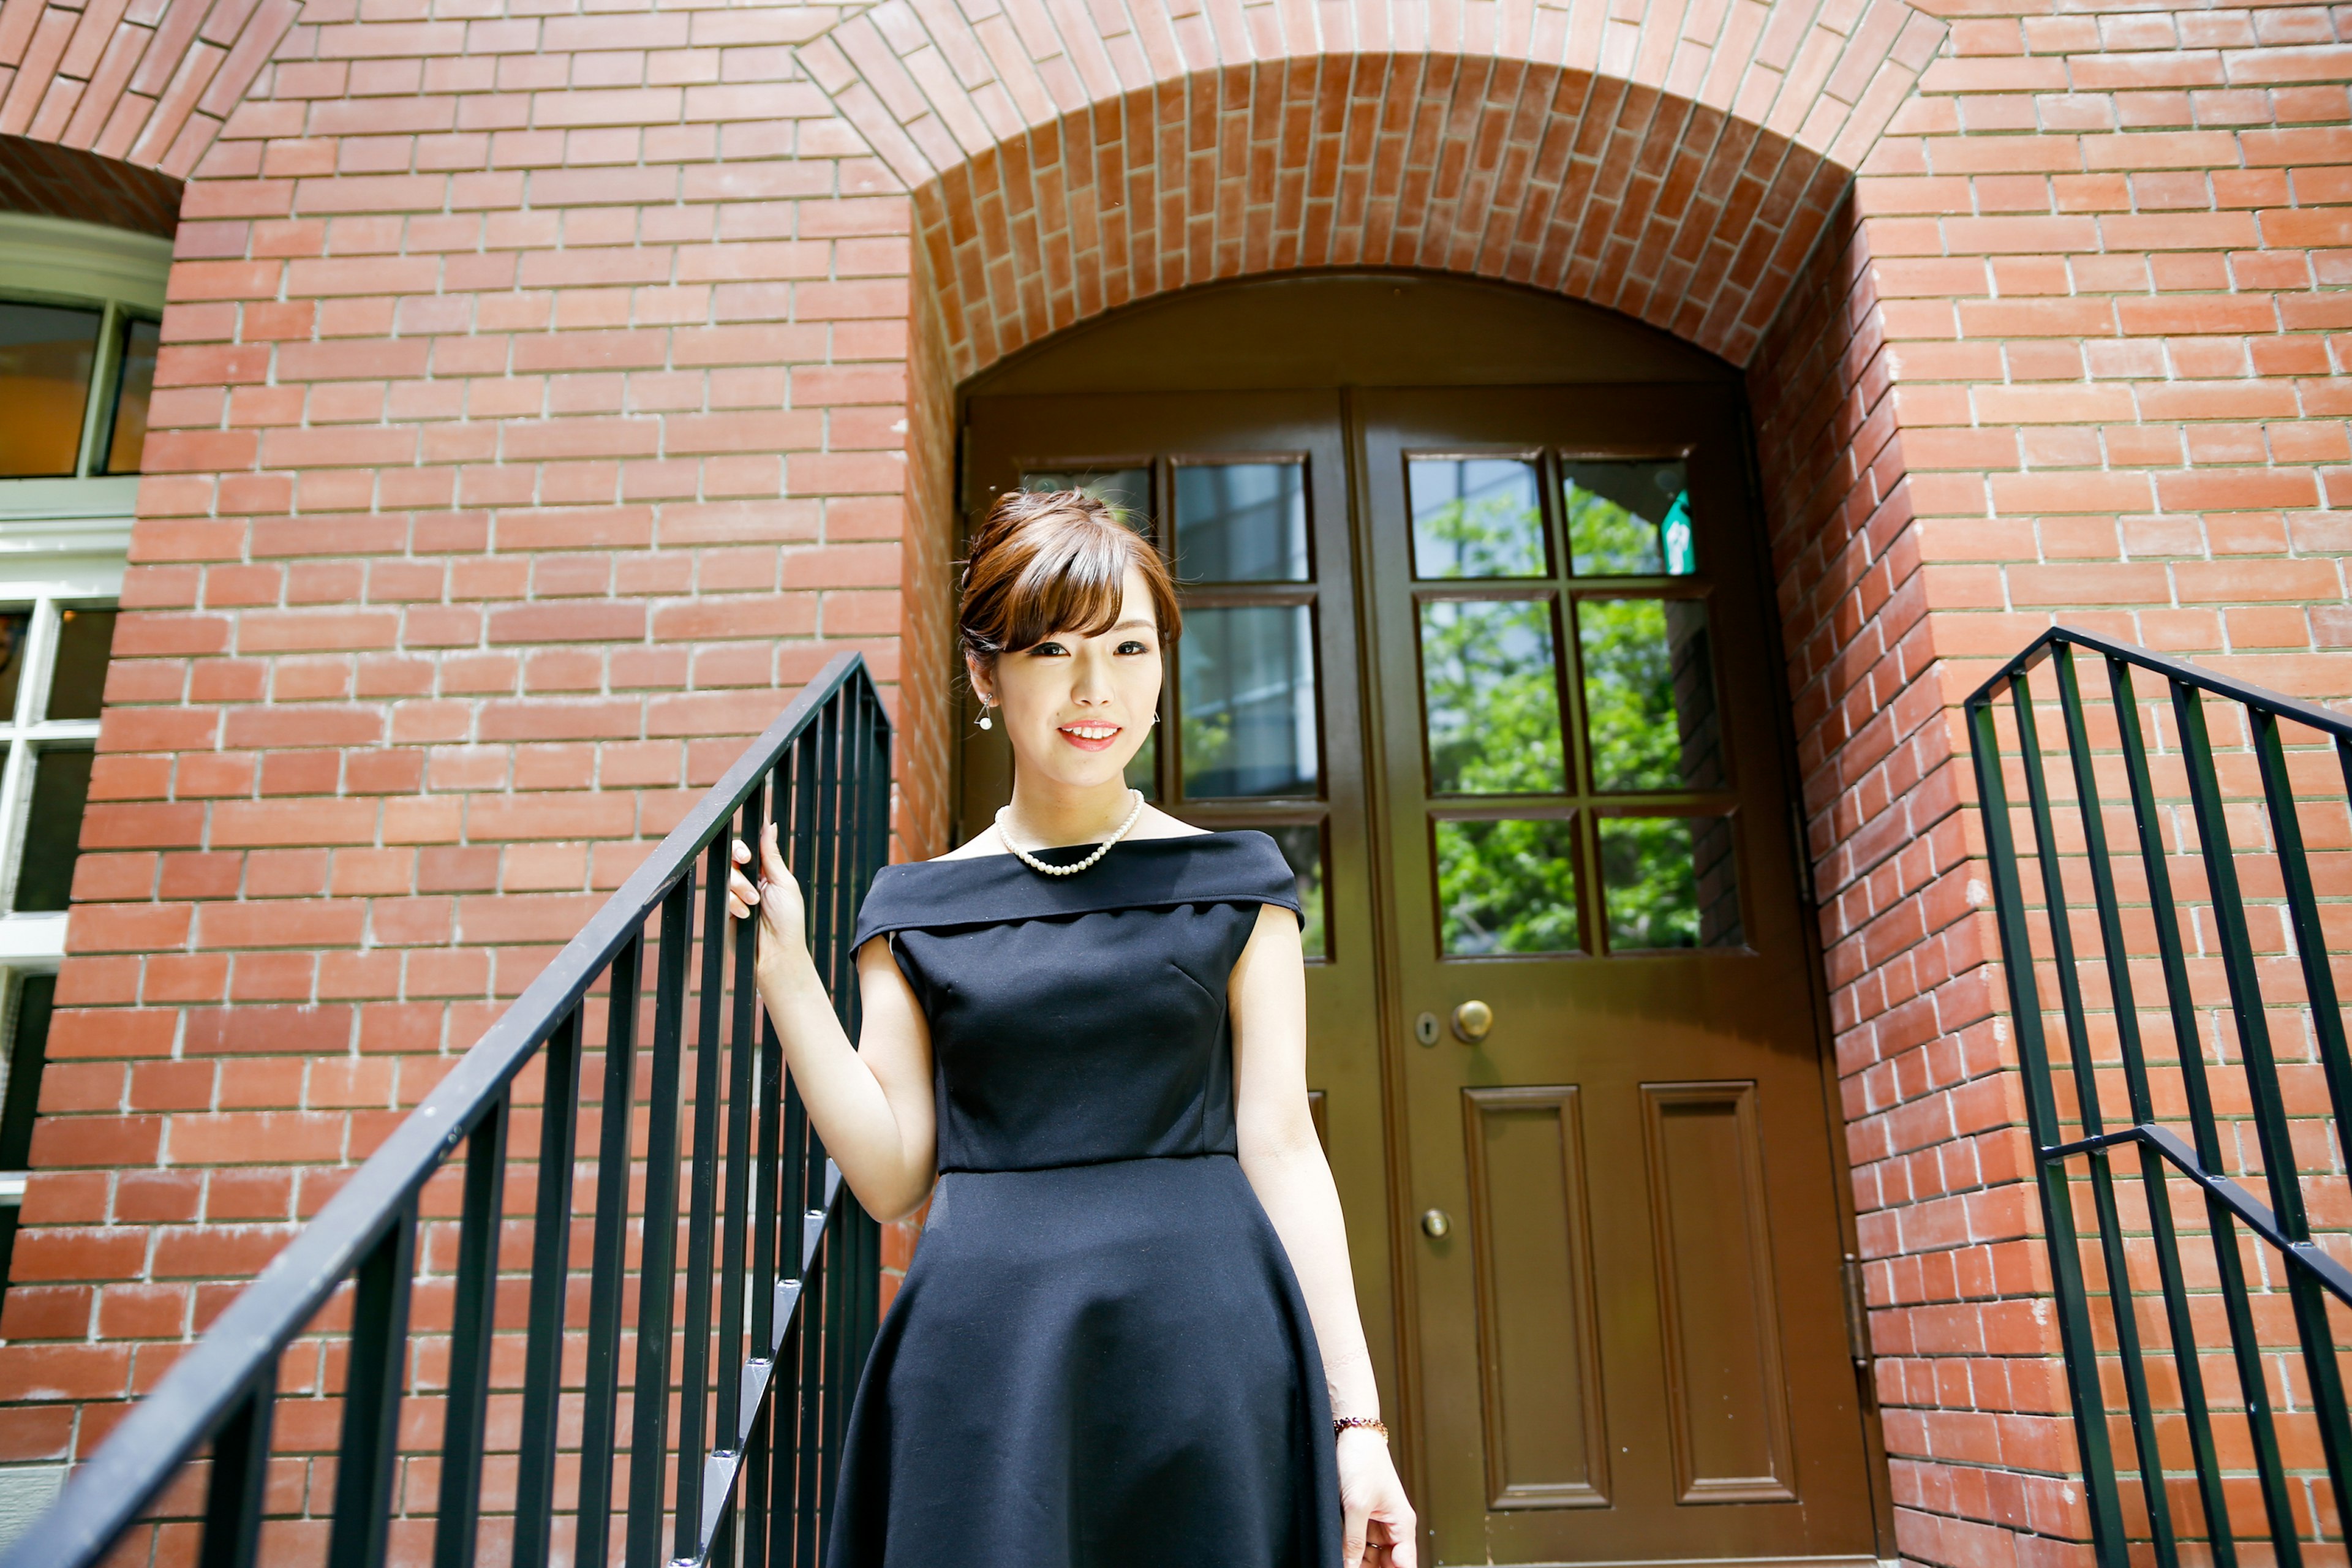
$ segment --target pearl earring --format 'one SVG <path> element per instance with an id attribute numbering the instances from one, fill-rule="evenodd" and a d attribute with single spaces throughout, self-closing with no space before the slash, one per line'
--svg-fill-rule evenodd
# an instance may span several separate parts
<path id="1" fill-rule="evenodd" d="M 990 712 L 992 704 L 983 696 L 983 710 L 977 721 L 977 727 L 982 731 L 989 731 L 993 727 Z"/>

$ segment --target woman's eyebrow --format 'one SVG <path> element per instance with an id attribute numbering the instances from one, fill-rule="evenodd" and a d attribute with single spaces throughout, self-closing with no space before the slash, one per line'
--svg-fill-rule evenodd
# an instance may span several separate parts
<path id="1" fill-rule="evenodd" d="M 1109 630 L 1115 632 L 1140 628 L 1150 628 L 1155 624 L 1150 618 L 1136 617 L 1117 622 Z"/>

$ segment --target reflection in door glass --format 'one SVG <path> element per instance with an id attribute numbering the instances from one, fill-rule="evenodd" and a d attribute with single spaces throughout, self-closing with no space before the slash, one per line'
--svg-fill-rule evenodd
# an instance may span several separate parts
<path id="1" fill-rule="evenodd" d="M 1150 510 L 1150 470 L 1145 467 L 1024 471 L 1020 489 L 1034 493 L 1074 489 L 1081 490 L 1110 506 L 1125 524 L 1148 537 L 1151 533 Z"/>
<path id="2" fill-rule="evenodd" d="M 1575 606 L 1594 787 L 1604 792 L 1717 788 L 1725 783 L 1718 718 L 1715 700 L 1705 606 L 1698 601 L 1644 599 L 1582 599 Z"/>
<path id="3" fill-rule="evenodd" d="M 0 723 L 14 722 L 25 661 L 31 615 L 28 609 L 0 610 Z"/>
<path id="4" fill-rule="evenodd" d="M 1600 854 L 1611 944 L 1613 951 L 1739 946 L 1744 942 L 1734 867 L 1732 826 L 1727 816 L 1692 817 L 1604 817 L 1599 823 Z"/>
<path id="5" fill-rule="evenodd" d="M 1181 762 L 1183 794 L 1190 798 L 1314 795 L 1319 792 L 1312 613 L 1304 605 L 1188 608 L 1181 643 Z"/>
<path id="6" fill-rule="evenodd" d="M 1175 468 L 1175 535 L 1178 575 L 1187 582 L 1306 581 L 1309 576 L 1305 465 L 1295 461 L 1208 465 L 1183 464 Z"/>
<path id="7" fill-rule="evenodd" d="M 1441 821 L 1434 824 L 1442 950 L 1449 957 L 1581 952 L 1577 889 L 1575 826 L 1572 819 Z"/>
<path id="8" fill-rule="evenodd" d="M 1274 838 L 1295 876 L 1301 909 L 1302 944 L 1306 957 L 1312 961 L 1328 957 L 1324 890 L 1325 885 L 1324 853 L 1320 824 L 1272 825 L 1262 829 Z"/>
<path id="9" fill-rule="evenodd" d="M 1574 573 L 1579 575 L 1687 575 L 1696 571 L 1685 467 L 1683 461 L 1570 459 L 1562 461 L 1562 498 Z"/>
<path id="10" fill-rule="evenodd" d="M 1532 599 L 1504 601 L 1433 601 L 1421 605 L 1420 638 L 1432 790 L 1443 794 L 1554 794 L 1565 786 L 1550 602 Z"/>
<path id="11" fill-rule="evenodd" d="M 1520 458 L 1416 458 L 1408 462 L 1409 503 L 1412 517 L 1414 574 L 1423 579 L 1527 577 L 1545 575 L 1547 562 L 1537 465 Z"/>

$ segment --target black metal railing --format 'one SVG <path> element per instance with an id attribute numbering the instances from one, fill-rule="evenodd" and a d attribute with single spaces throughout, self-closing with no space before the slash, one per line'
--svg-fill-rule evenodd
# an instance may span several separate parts
<path id="1" fill-rule="evenodd" d="M 2352 1447 L 2341 1354 L 2352 1308 L 2352 1194 L 2342 1138 L 2352 1122 L 2352 1067 L 2338 996 L 2337 954 L 2351 946 L 2352 721 L 2327 710 L 2091 633 L 2055 627 L 2011 661 L 1966 701 L 1990 879 L 2091 1531 L 2101 1568 L 2120 1568 L 2144 1552 L 2164 1568 L 2187 1560 L 2233 1568 L 2242 1554 L 2292 1568 L 2315 1553 L 2337 1561 L 2352 1504 Z M 2076 650 L 2104 674 L 2105 694 L 2085 691 Z"/>
<path id="2" fill-rule="evenodd" d="M 843 654 L 818 676 L 298 1236 L 123 1420 L 5 1560 L 5 1568 L 89 1568 L 118 1547 L 149 1562 L 131 1533 L 158 1531 L 152 1561 L 249 1568 L 268 1537 L 271 1562 L 322 1559 L 331 1568 L 383 1568 L 397 1524 L 403 1557 L 416 1557 L 428 1531 L 433 1568 L 469 1568 L 478 1551 L 520 1568 L 683 1563 L 815 1564 L 847 1401 L 875 1331 L 879 1254 L 877 1230 L 842 1185 L 803 1115 L 752 985 L 753 922 L 730 927 L 723 903 L 730 842 L 777 820 L 809 903 L 812 947 L 853 1033 L 856 1005 L 848 937 L 856 907 L 888 846 L 889 726 L 863 659 Z M 510 1165 L 530 1207 L 506 1215 Z M 572 1258 L 575 1228 L 587 1234 L 585 1270 Z"/>

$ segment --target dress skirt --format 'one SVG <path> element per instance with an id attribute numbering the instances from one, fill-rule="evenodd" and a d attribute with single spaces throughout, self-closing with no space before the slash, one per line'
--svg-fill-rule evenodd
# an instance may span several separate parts
<path id="1" fill-rule="evenodd" d="M 825 1562 L 832 1568 L 1336 1568 L 1340 1533 L 1328 1395 L 1307 1313 L 1281 1242 L 1234 1157 L 1210 1153 L 1012 1171 L 948 1173 L 940 1182 L 916 1256 L 875 1342 L 851 1415 Z"/>

